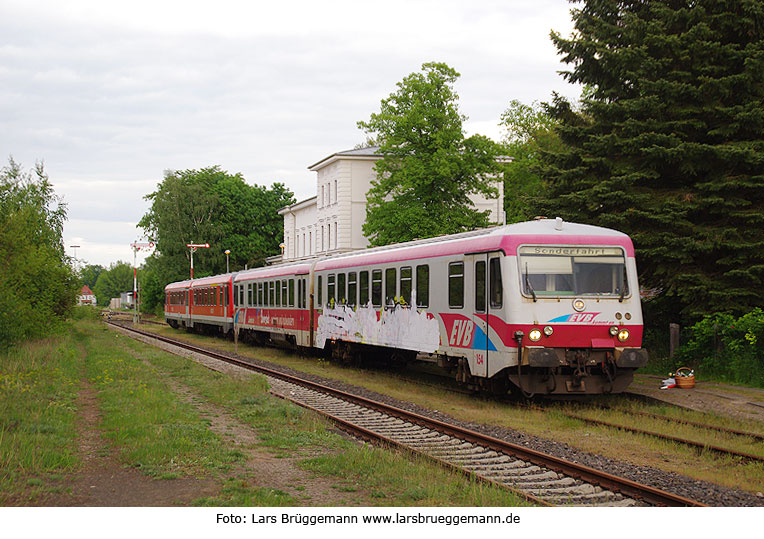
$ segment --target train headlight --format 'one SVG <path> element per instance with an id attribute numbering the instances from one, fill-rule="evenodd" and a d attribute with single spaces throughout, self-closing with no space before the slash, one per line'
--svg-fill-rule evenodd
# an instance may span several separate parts
<path id="1" fill-rule="evenodd" d="M 540 340 L 542 335 L 542 331 L 537 328 L 535 328 L 530 331 L 528 335 L 530 340 L 534 342 L 536 342 Z"/>
<path id="2" fill-rule="evenodd" d="M 584 310 L 585 308 L 585 302 L 581 299 L 577 299 L 573 300 L 572 305 L 575 311 L 580 312 Z"/>
<path id="3" fill-rule="evenodd" d="M 609 334 L 614 337 L 617 335 L 618 335 L 619 329 L 617 326 L 613 326 L 609 328 Z"/>
<path id="4" fill-rule="evenodd" d="M 617 337 L 620 342 L 624 342 L 628 340 L 630 335 L 629 331 L 627 329 L 623 329 L 618 332 Z"/>
<path id="5" fill-rule="evenodd" d="M 553 328 L 550 326 L 546 326 L 543 328 L 543 332 L 545 336 L 550 337 L 553 333 Z"/>

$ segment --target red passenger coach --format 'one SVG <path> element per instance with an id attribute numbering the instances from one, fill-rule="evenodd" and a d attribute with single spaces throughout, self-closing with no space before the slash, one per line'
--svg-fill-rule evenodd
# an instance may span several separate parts
<path id="1" fill-rule="evenodd" d="M 172 327 L 199 328 L 216 330 L 226 334 L 233 328 L 233 309 L 232 282 L 233 274 L 228 274 L 168 284 L 165 290 L 165 318 Z"/>
<path id="2" fill-rule="evenodd" d="M 186 327 L 190 321 L 189 310 L 189 291 L 192 281 L 188 280 L 183 282 L 171 283 L 165 287 L 165 300 L 164 311 L 165 319 L 172 328 Z"/>
<path id="3" fill-rule="evenodd" d="M 234 279 L 234 299 L 237 324 L 245 337 L 249 337 L 256 342 L 279 341 L 298 346 L 312 346 L 312 336 L 318 315 L 311 309 L 310 296 L 310 276 L 313 263 L 299 263 L 281 266 L 258 268 L 238 273 Z"/>

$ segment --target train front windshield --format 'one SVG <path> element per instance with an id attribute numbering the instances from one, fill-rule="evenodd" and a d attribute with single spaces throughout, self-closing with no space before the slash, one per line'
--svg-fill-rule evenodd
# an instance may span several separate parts
<path id="1" fill-rule="evenodd" d="M 589 295 L 623 297 L 629 293 L 624 253 L 622 249 L 615 247 L 556 246 L 524 246 L 519 248 L 518 255 L 523 292 L 528 296 L 581 296 Z"/>

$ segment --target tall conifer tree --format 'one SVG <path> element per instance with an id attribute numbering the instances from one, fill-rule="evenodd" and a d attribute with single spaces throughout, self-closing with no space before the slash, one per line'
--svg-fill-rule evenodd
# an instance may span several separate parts
<path id="1" fill-rule="evenodd" d="M 556 95 L 548 110 L 561 123 L 560 134 L 567 148 L 550 156 L 544 175 L 549 194 L 539 205 L 538 212 L 615 228 L 630 234 L 635 243 L 643 284 L 658 289 L 674 313 L 692 317 L 710 311 L 744 311 L 764 303 L 764 1 L 756 0 L 570 0 L 582 6 L 572 11 L 576 29 L 569 40 L 553 33 L 552 38 L 564 61 L 573 68 L 563 75 L 571 82 L 584 84 L 592 88 L 581 115 L 573 112 L 569 103 Z"/>

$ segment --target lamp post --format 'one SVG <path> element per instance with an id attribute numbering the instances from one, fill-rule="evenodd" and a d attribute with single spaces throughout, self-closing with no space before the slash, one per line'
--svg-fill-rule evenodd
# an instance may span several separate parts
<path id="1" fill-rule="evenodd" d="M 208 248 L 211 246 L 207 243 L 203 244 L 186 244 L 186 246 L 190 248 L 190 278 L 193 279 L 193 271 L 194 267 L 193 262 L 193 253 L 199 248 Z"/>
<path id="2" fill-rule="evenodd" d="M 228 248 L 224 252 L 226 256 L 226 273 L 230 273 L 229 264 L 229 256 L 231 252 Z"/>

